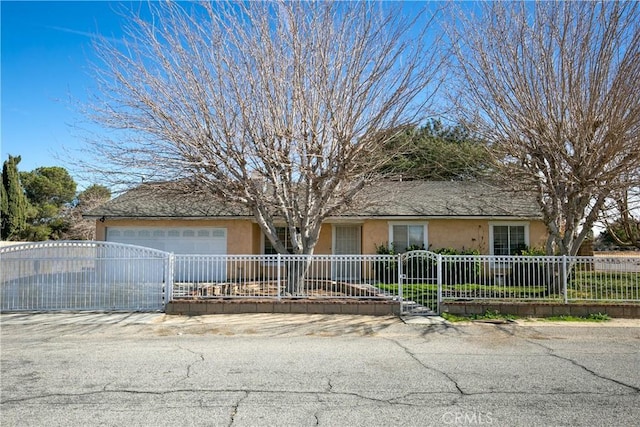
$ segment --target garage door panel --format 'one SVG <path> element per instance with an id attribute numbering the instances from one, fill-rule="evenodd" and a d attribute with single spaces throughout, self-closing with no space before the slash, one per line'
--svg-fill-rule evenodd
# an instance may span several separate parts
<path id="1" fill-rule="evenodd" d="M 109 227 L 107 230 L 107 241 L 145 246 L 168 251 L 178 254 L 226 254 L 226 229 L 222 228 L 187 228 L 181 229 L 175 228 L 166 230 L 159 228 L 119 227 Z"/>
<path id="2" fill-rule="evenodd" d="M 227 232 L 225 228 L 205 227 L 177 227 L 173 228 L 147 227 L 108 227 L 107 232 L 107 241 L 129 244 L 147 247 L 173 253 L 179 255 L 226 255 L 227 239 Z M 192 260 L 190 262 L 176 265 L 174 279 L 178 282 L 208 281 L 215 282 L 224 281 L 226 277 L 226 263 L 220 262 L 213 263 L 206 259 Z"/>

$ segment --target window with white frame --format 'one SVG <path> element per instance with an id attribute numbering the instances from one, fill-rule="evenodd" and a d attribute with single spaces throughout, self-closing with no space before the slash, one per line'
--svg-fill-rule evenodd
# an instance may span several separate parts
<path id="1" fill-rule="evenodd" d="M 287 227 L 276 227 L 276 231 L 278 238 L 285 246 L 287 253 L 292 254 L 293 250 L 289 231 Z M 263 248 L 263 253 L 266 255 L 274 255 L 278 253 L 268 237 L 263 236 L 264 243 Z"/>
<path id="2" fill-rule="evenodd" d="M 517 255 L 523 250 L 529 247 L 529 235 L 528 224 L 524 223 L 493 223 L 490 228 L 491 234 L 490 238 L 491 244 L 491 253 L 494 255 Z"/>
<path id="3" fill-rule="evenodd" d="M 390 226 L 390 230 L 389 241 L 395 252 L 406 252 L 407 250 L 424 249 L 427 247 L 426 224 L 422 223 L 392 223 Z"/>

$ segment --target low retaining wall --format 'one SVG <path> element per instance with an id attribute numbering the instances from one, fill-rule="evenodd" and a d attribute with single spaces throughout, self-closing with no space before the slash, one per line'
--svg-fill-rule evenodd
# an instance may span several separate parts
<path id="1" fill-rule="evenodd" d="M 175 300 L 168 303 L 165 309 L 166 314 L 175 315 L 233 314 L 250 313 L 280 313 L 325 314 L 374 315 L 384 316 L 393 315 L 400 315 L 400 307 L 399 302 L 379 300 L 310 300 L 306 299 L 278 300 L 249 300 L 235 299 L 229 300 L 211 299 L 209 300 Z M 484 314 L 488 311 L 497 311 L 503 314 L 511 314 L 523 317 L 545 317 L 567 315 L 578 317 L 601 313 L 606 314 L 613 318 L 640 318 L 640 305 L 632 304 L 612 304 L 578 303 L 566 304 L 533 302 L 511 303 L 481 302 L 443 302 L 440 311 L 458 315 L 479 315 Z"/>
<path id="2" fill-rule="evenodd" d="M 480 315 L 490 311 L 497 311 L 502 314 L 510 314 L 522 317 L 540 317 L 562 316 L 560 315 L 581 317 L 599 313 L 606 314 L 613 318 L 640 318 L 640 305 L 636 304 L 608 304 L 586 303 L 559 304 L 555 303 L 524 302 L 520 303 L 460 302 L 445 302 L 441 304 L 441 311 L 459 315 L 472 315 L 476 314 Z"/>
<path id="3" fill-rule="evenodd" d="M 168 303 L 165 310 L 166 314 L 183 315 L 222 314 L 257 313 L 291 313 L 314 314 L 339 314 L 362 315 L 376 315 L 383 316 L 400 314 L 400 306 L 398 302 L 379 300 L 371 300 L 367 301 L 355 300 L 308 300 L 304 299 L 280 300 L 249 300 L 235 299 L 233 300 L 197 300 L 193 301 L 175 300 Z"/>

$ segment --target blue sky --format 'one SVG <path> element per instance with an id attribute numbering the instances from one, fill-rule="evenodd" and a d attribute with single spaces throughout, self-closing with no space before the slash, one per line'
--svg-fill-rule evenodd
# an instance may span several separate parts
<path id="1" fill-rule="evenodd" d="M 72 167 L 64 162 L 65 153 L 62 147 L 73 149 L 79 148 L 82 143 L 75 128 L 83 118 L 74 105 L 85 98 L 92 85 L 88 68 L 92 58 L 91 36 L 98 33 L 116 37 L 120 34 L 123 18 L 115 12 L 123 3 L 70 1 L 65 2 L 49 1 L 42 2 L 26 1 L 15 2 L 3 0 L 0 4 L 1 16 L 1 151 L 3 163 L 9 154 L 22 156 L 20 170 L 29 171 L 41 166 L 57 166 Z"/>
<path id="2" fill-rule="evenodd" d="M 137 10 L 146 3 L 135 1 L 0 1 L 1 26 L 1 127 L 0 162 L 4 162 L 9 154 L 23 156 L 19 167 L 20 171 L 30 171 L 41 166 L 62 166 L 68 169 L 82 188 L 91 184 L 80 180 L 71 163 L 67 162 L 68 152 L 79 149 L 83 144 L 79 127 L 86 126 L 77 106 L 85 100 L 93 85 L 89 68 L 93 58 L 92 39 L 98 34 L 117 38 L 122 35 L 122 26 L 126 19 L 117 12 L 125 8 Z"/>

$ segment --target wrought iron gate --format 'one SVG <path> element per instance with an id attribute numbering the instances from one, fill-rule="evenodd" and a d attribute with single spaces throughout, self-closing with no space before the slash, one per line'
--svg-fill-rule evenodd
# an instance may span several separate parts
<path id="1" fill-rule="evenodd" d="M 120 311 L 159 311 L 164 309 L 165 295 L 171 295 L 172 276 L 170 254 L 157 250 L 129 245 L 106 242 L 82 241 L 57 241 L 12 245 L 0 249 L 0 311 L 57 311 L 70 310 L 74 311 L 91 310 Z"/>
<path id="2" fill-rule="evenodd" d="M 410 314 L 433 315 L 440 313 L 441 289 L 442 266 L 441 255 L 426 251 L 410 251 L 400 255 L 398 268 L 399 272 L 399 294 L 402 300 L 401 307 L 401 314 Z"/>

